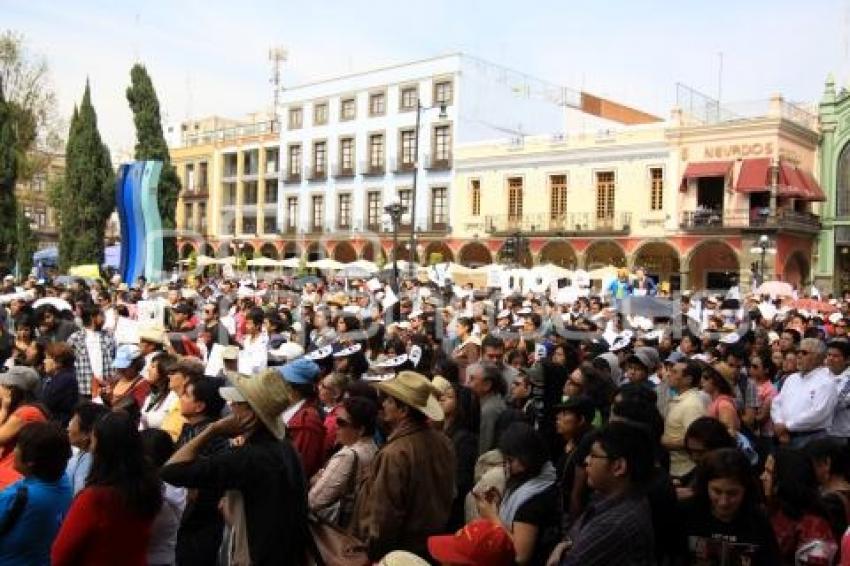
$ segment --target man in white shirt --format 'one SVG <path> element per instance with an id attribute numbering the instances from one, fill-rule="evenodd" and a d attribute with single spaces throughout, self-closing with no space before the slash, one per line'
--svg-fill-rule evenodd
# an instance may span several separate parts
<path id="1" fill-rule="evenodd" d="M 827 345 L 826 366 L 834 378 L 837 394 L 837 400 L 832 423 L 828 430 L 830 436 L 840 438 L 845 444 L 850 436 L 850 367 L 850 342 L 842 339 L 832 341 Z"/>
<path id="2" fill-rule="evenodd" d="M 801 341 L 798 352 L 798 372 L 788 376 L 779 394 L 774 398 L 771 408 L 771 417 L 774 423 L 776 435 L 780 442 L 794 448 L 801 448 L 811 441 L 826 436 L 827 430 L 831 425 L 838 395 L 836 390 L 834 377 L 828 368 L 823 365 L 826 352 L 826 346 L 823 341 L 815 338 L 807 338 Z"/>

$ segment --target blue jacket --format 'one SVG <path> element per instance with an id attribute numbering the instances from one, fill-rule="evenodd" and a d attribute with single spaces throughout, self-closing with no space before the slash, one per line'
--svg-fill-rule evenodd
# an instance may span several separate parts
<path id="1" fill-rule="evenodd" d="M 49 566 L 51 546 L 70 505 L 72 498 L 72 489 L 67 477 L 64 473 L 58 481 L 49 483 L 34 477 L 27 477 L 10 485 L 0 493 L 0 523 L 4 522 L 11 509 L 20 485 L 26 486 L 28 494 L 27 502 L 21 514 L 8 533 L 0 539 L 0 564 L 7 566 Z"/>

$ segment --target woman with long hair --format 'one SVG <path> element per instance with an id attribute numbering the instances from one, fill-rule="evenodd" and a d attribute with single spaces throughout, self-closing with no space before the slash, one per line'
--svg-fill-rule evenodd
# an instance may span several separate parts
<path id="1" fill-rule="evenodd" d="M 472 421 L 473 405 L 473 394 L 469 389 L 457 383 L 450 383 L 439 375 L 431 382 L 440 390 L 439 401 L 444 413 L 443 431 L 453 443 L 456 467 L 455 480 L 456 492 L 449 519 L 449 530 L 453 532 L 464 525 L 464 504 L 467 493 L 471 490 L 474 484 L 474 470 L 477 459 L 477 428 Z"/>
<path id="2" fill-rule="evenodd" d="M 92 566 L 120 564 L 131 566 L 147 564 L 147 552 L 153 522 L 162 505 L 162 487 L 155 468 L 146 455 L 136 421 L 124 412 L 116 411 L 105 415 L 95 423 L 92 438 L 93 463 L 85 487 L 75 498 L 54 542 L 51 553 L 52 565 L 83 564 Z"/>
<path id="3" fill-rule="evenodd" d="M 337 426 L 336 422 L 337 416 L 341 409 L 344 395 L 346 388 L 351 381 L 346 374 L 334 372 L 320 379 L 318 383 L 318 396 L 324 416 L 323 422 L 325 429 L 325 436 L 324 445 L 325 457 L 329 457 L 337 443 Z"/>
<path id="4" fill-rule="evenodd" d="M 699 467 L 693 497 L 682 505 L 682 518 L 688 544 L 689 563 L 712 564 L 748 563 L 754 566 L 771 566 L 779 563 L 779 549 L 770 522 L 759 504 L 760 493 L 748 460 L 740 451 L 734 448 L 722 448 L 707 454 Z"/>
<path id="5" fill-rule="evenodd" d="M 819 497 L 818 486 L 812 461 L 801 451 L 786 448 L 782 448 L 766 458 L 761 478 L 769 517 L 779 545 L 781 560 L 781 564 L 795 564 L 795 555 L 802 546 L 814 541 L 835 542 L 828 514 Z"/>
<path id="6" fill-rule="evenodd" d="M 149 365 L 145 378 L 149 385 L 150 390 L 141 407 L 141 429 L 157 429 L 161 427 L 166 415 L 179 401 L 179 395 L 169 389 L 168 369 L 176 363 L 176 358 L 168 353 L 161 352 L 154 355 Z"/>
<path id="7" fill-rule="evenodd" d="M 516 553 L 516 562 L 521 565 L 545 563 L 558 537 L 559 517 L 556 472 L 549 458 L 545 443 L 536 431 L 527 423 L 513 423 L 502 435 L 499 441 L 499 448 L 505 459 L 507 478 L 505 494 L 501 494 L 494 488 L 476 496 L 481 517 L 501 524 L 510 534 Z"/>

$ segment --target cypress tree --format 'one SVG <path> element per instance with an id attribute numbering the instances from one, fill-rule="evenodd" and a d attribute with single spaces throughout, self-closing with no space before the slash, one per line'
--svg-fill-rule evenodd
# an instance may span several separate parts
<path id="1" fill-rule="evenodd" d="M 135 160 L 157 160 L 163 162 L 157 191 L 158 206 L 161 217 L 162 229 L 167 233 L 176 229 L 176 207 L 181 185 L 175 169 L 171 162 L 170 155 L 163 133 L 158 97 L 146 68 L 138 63 L 131 68 L 131 85 L 127 88 L 126 95 L 133 114 L 137 137 Z M 163 268 L 170 268 L 175 265 L 178 257 L 175 237 L 171 236 L 163 239 Z"/>
<path id="2" fill-rule="evenodd" d="M 101 264 L 103 260 L 105 230 L 108 219 L 114 208 L 114 173 L 108 148 L 103 143 L 98 129 L 96 112 L 91 103 L 90 85 L 87 81 L 82 101 L 71 120 L 66 155 L 66 169 L 65 182 L 62 191 L 62 207 L 60 231 L 60 269 L 65 270 L 72 265 L 94 263 Z"/>
<path id="3" fill-rule="evenodd" d="M 16 132 L 11 105 L 5 100 L 2 81 L 0 79 L 0 265 L 6 271 L 10 271 L 14 265 L 17 240 L 16 227 L 13 221 L 16 215 L 16 200 L 14 191 L 17 177 L 17 154 L 18 150 Z"/>

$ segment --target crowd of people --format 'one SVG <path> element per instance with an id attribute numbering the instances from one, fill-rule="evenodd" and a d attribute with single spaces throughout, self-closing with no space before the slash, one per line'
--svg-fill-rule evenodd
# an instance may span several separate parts
<path id="1" fill-rule="evenodd" d="M 551 293 L 495 295 L 467 287 L 404 280 L 398 291 L 367 279 L 245 280 L 195 277 L 162 285 L 74 280 L 66 286 L 44 281 L 3 281 L 0 332 L 0 565 L 266 565 L 332 564 L 316 528 L 358 545 L 350 564 L 541 565 L 739 565 L 850 564 L 850 300 L 826 298 L 820 310 L 796 308 L 789 298 L 754 295 L 663 298 L 673 314 L 625 312 L 625 297 L 656 294 L 656 285 L 642 273 L 634 284 L 622 277 L 599 295 Z"/>

